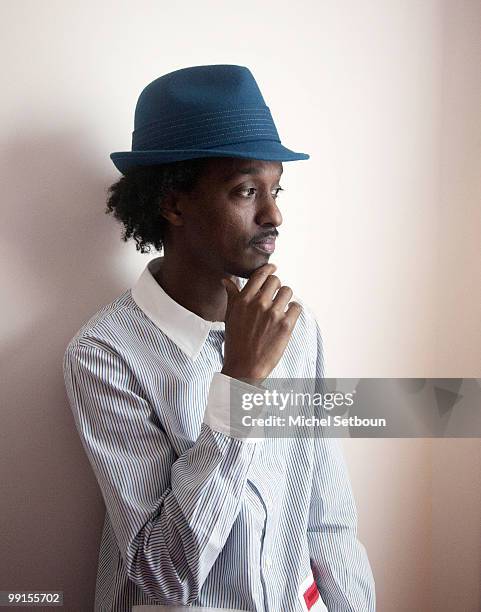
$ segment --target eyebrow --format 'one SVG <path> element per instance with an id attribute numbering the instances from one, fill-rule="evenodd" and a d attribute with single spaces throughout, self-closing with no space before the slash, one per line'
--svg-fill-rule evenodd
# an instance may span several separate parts
<path id="1" fill-rule="evenodd" d="M 262 170 L 257 167 L 250 166 L 243 168 L 237 169 L 230 174 L 224 177 L 223 182 L 227 182 L 233 179 L 238 176 L 247 175 L 257 175 L 262 174 Z M 279 176 L 284 172 L 282 167 Z"/>

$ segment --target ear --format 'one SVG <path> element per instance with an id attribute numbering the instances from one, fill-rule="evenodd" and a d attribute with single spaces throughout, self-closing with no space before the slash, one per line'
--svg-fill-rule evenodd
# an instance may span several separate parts
<path id="1" fill-rule="evenodd" d="M 173 225 L 178 226 L 182 226 L 183 222 L 182 213 L 179 206 L 179 202 L 178 198 L 175 193 L 171 192 L 162 198 L 160 210 L 163 217 L 169 221 Z"/>

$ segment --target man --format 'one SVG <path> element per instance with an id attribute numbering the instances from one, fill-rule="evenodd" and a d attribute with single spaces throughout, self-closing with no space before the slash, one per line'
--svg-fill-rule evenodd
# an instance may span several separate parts
<path id="1" fill-rule="evenodd" d="M 136 107 L 132 151 L 110 155 L 123 177 L 111 187 L 107 210 L 124 224 L 124 240 L 133 237 L 140 252 L 164 248 L 164 256 L 150 260 L 135 286 L 104 307 L 80 328 L 65 350 L 64 367 L 66 387 L 78 430 L 102 491 L 107 510 L 100 549 L 95 610 L 130 611 L 133 604 L 193 605 L 250 611 L 289 612 L 313 610 L 372 612 L 375 606 L 373 577 L 365 551 L 356 536 L 356 508 L 338 441 L 324 438 L 258 439 L 233 426 L 229 390 L 258 390 L 243 379 L 323 377 L 322 339 L 313 315 L 292 298 L 292 291 L 273 274 L 275 266 L 269 262 L 283 217 L 277 203 L 283 162 L 309 158 L 282 146 L 269 110 L 250 71 L 243 66 L 217 65 L 187 68 L 159 77 L 142 91 Z"/>

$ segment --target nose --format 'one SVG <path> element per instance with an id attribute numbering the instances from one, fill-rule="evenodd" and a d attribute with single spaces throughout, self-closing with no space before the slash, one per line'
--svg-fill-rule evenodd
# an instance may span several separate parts
<path id="1" fill-rule="evenodd" d="M 266 193 L 263 198 L 258 198 L 259 204 L 256 215 L 256 220 L 257 224 L 262 226 L 267 225 L 272 225 L 276 227 L 282 224 L 283 219 L 279 208 L 277 205 L 276 200 L 271 193 Z"/>

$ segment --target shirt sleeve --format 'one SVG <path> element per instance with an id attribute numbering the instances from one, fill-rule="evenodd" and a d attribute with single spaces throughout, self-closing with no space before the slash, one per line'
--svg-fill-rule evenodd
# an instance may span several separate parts
<path id="1" fill-rule="evenodd" d="M 364 547 L 357 537 L 357 511 L 347 469 L 340 444 L 338 439 L 319 436 L 314 439 L 315 461 L 307 536 L 313 573 L 322 598 L 330 612 L 375 612 L 375 587 L 371 567 Z M 317 339 L 316 384 L 324 377 L 324 365 L 321 333 L 316 320 Z"/>
<path id="2" fill-rule="evenodd" d="M 230 436 L 202 422 L 199 436 L 193 446 L 181 456 L 177 456 L 151 405 L 142 395 L 142 390 L 124 358 L 100 340 L 83 337 L 69 344 L 64 355 L 63 367 L 66 390 L 81 440 L 100 487 L 102 494 L 129 577 L 150 597 L 162 604 L 188 604 L 197 599 L 200 589 L 227 539 L 240 509 L 248 472 L 256 445 L 245 438 Z"/>
<path id="3" fill-rule="evenodd" d="M 215 372 L 209 390 L 208 402 L 203 422 L 209 425 L 211 429 L 224 433 L 229 436 L 259 443 L 264 437 L 262 428 L 253 427 L 244 423 L 242 417 L 247 414 L 251 417 L 258 418 L 266 408 L 257 406 L 251 402 L 253 395 L 263 394 L 267 389 L 257 380 L 250 379 L 253 384 L 246 383 L 242 380 L 235 379 L 220 372 Z M 249 408 L 247 413 L 244 405 L 244 400 L 249 400 Z M 256 432 L 261 433 L 260 437 L 255 437 Z"/>

